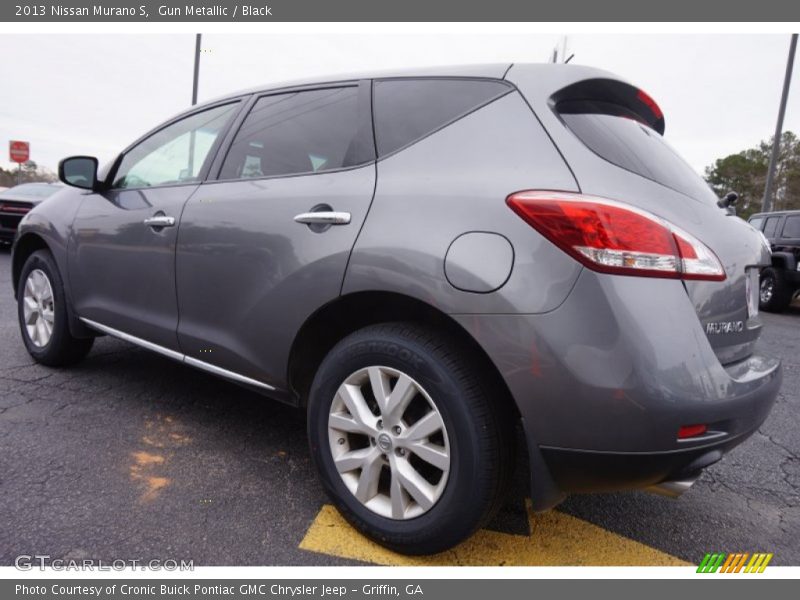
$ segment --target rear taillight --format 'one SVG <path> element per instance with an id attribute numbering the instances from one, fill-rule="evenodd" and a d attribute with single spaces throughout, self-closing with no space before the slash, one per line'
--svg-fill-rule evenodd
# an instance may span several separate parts
<path id="1" fill-rule="evenodd" d="M 650 213 L 620 202 L 586 195 L 562 192 L 525 191 L 513 194 L 507 198 L 507 204 L 525 221 L 553 243 L 591 269 L 608 273 L 680 279 L 725 280 L 725 274 L 720 261 L 710 249 L 693 236 Z"/>

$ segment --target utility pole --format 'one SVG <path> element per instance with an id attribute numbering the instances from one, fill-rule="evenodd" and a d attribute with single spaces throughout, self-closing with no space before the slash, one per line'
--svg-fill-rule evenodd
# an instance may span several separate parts
<path id="1" fill-rule="evenodd" d="M 785 78 L 781 98 L 778 117 L 770 160 L 762 205 L 762 212 L 769 212 L 772 208 L 772 201 L 774 178 L 778 160 L 785 113 L 791 80 L 798 38 L 798 34 L 792 34 L 786 68 Z"/>
<path id="2" fill-rule="evenodd" d="M 197 104 L 200 59 L 202 34 L 197 33 L 196 36 L 195 50 L 193 83 L 192 96 L 192 104 L 193 106 Z"/>

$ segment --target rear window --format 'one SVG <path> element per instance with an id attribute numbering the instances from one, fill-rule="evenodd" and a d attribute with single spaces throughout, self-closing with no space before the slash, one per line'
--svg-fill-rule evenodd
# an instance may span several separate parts
<path id="1" fill-rule="evenodd" d="M 665 186 L 697 199 L 715 201 L 716 197 L 704 180 L 678 155 L 659 133 L 646 124 L 638 114 L 620 105 L 604 102 L 581 100 L 561 101 L 557 106 L 557 111 L 567 126 L 588 148 L 608 162 Z"/>
<path id="2" fill-rule="evenodd" d="M 787 238 L 800 238 L 800 215 L 793 216 L 788 216 L 785 222 L 782 233 L 782 237 Z"/>
<path id="3" fill-rule="evenodd" d="M 373 95 L 376 140 L 379 157 L 388 154 L 407 146 L 478 108 L 511 91 L 511 87 L 505 82 L 490 80 L 450 79 L 404 79 L 378 80 L 374 82 Z"/>

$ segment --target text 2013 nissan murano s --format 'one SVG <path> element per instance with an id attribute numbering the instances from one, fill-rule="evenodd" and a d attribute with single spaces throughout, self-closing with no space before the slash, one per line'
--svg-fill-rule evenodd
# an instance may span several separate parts
<path id="1" fill-rule="evenodd" d="M 13 275 L 23 341 L 32 356 L 45 365 L 66 365 L 86 356 L 96 335 L 110 334 L 307 410 L 309 445 L 323 485 L 343 515 L 368 537 L 401 552 L 423 554 L 450 548 L 488 520 L 503 497 L 511 474 L 515 427 L 522 426 L 529 456 L 533 509 L 549 510 L 569 493 L 651 487 L 676 494 L 757 428 L 767 416 L 781 383 L 780 363 L 753 350 L 762 326 L 758 316 L 758 268 L 771 262 L 760 233 L 719 207 L 715 195 L 663 139 L 665 116 L 650 95 L 606 72 L 570 65 L 485 65 L 313 81 L 248 91 L 195 107 L 142 136 L 100 171 L 92 157 L 71 157 L 60 163 L 60 179 L 71 186 L 31 211 L 21 224 L 13 255 Z"/>

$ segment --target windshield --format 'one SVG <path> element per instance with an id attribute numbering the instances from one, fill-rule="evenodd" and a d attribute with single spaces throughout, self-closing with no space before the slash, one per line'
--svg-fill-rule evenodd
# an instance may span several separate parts
<path id="1" fill-rule="evenodd" d="M 640 116 L 626 108 L 612 103 L 582 100 L 560 102 L 556 109 L 569 129 L 590 149 L 604 159 L 624 169 L 699 200 L 716 202 L 716 196 L 706 183 L 676 152 L 659 133 L 644 123 Z"/>

